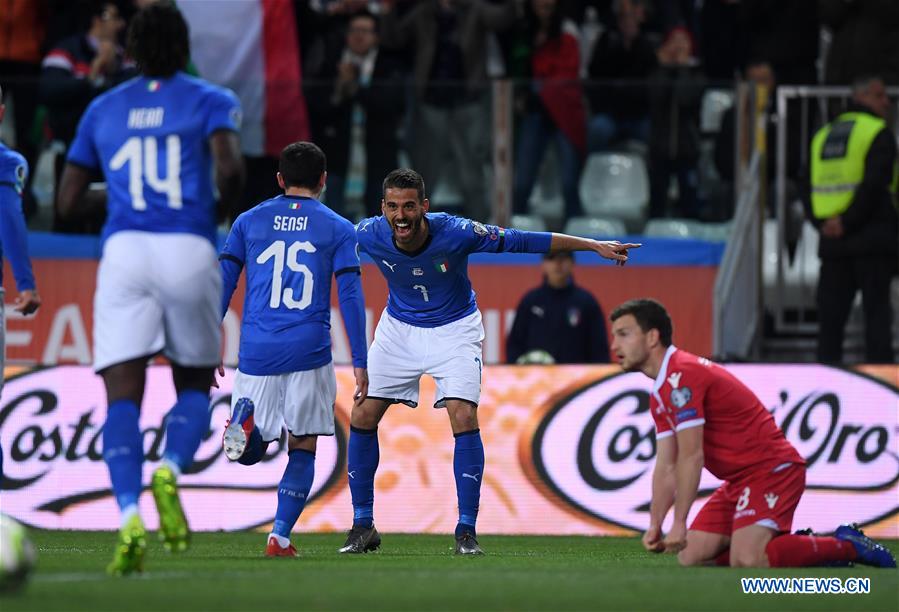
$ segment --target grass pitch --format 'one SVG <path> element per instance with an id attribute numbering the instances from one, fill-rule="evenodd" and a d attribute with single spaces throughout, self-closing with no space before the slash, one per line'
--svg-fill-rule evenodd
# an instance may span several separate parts
<path id="1" fill-rule="evenodd" d="M 674 557 L 645 554 L 636 538 L 538 537 L 481 536 L 480 541 L 488 555 L 478 558 L 453 556 L 453 536 L 385 534 L 380 552 L 357 556 L 337 555 L 336 550 L 344 542 L 343 534 L 303 534 L 293 537 L 302 557 L 295 559 L 263 559 L 265 536 L 259 533 L 194 533 L 193 547 L 179 557 L 167 554 L 153 538 L 142 577 L 122 579 L 107 578 L 103 572 L 111 556 L 116 535 L 110 532 L 33 531 L 31 535 L 39 551 L 38 567 L 23 593 L 0 598 L 2 612 L 22 610 L 215 610 L 480 610 L 818 610 L 899 610 L 899 572 L 861 567 L 846 569 L 731 570 L 727 568 L 679 568 Z M 870 595 L 743 595 L 739 578 L 749 576 L 871 577 Z M 899 553 L 899 540 L 886 542 L 895 553 Z"/>

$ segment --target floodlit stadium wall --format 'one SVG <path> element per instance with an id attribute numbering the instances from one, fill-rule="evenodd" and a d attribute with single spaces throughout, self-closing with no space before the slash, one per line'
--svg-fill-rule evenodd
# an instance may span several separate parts
<path id="1" fill-rule="evenodd" d="M 623 374 L 614 366 L 487 366 L 479 417 L 487 458 L 482 491 L 479 533 L 629 535 L 647 526 L 655 442 L 648 398 L 651 381 L 641 374 Z M 875 537 L 899 537 L 899 366 L 870 366 L 847 370 L 815 365 L 739 365 L 727 367 L 758 394 L 809 464 L 808 485 L 793 526 L 829 532 L 841 522 L 858 521 Z M 0 437 L 5 455 L 1 510 L 28 524 L 51 529 L 114 529 L 119 522 L 100 451 L 105 402 L 101 380 L 86 366 L 59 366 L 35 369 L 9 368 L 0 406 Z M 452 466 L 453 441 L 445 411 L 432 409 L 435 388 L 430 378 L 423 380 L 419 409 L 393 406 L 379 428 L 381 459 L 377 477 L 375 513 L 379 530 L 390 532 L 451 532 L 457 516 Z M 251 468 L 228 462 L 221 451 L 220 434 L 228 416 L 233 369 L 212 396 L 210 433 L 199 449 L 192 471 L 182 477 L 182 496 L 194 530 L 265 528 L 274 520 L 277 487 L 287 458 L 283 448 L 273 444 L 263 462 Z M 313 495 L 296 528 L 301 531 L 333 531 L 347 528 L 353 519 L 346 473 L 346 440 L 354 381 L 350 367 L 338 367 L 337 436 L 319 439 Z M 141 420 L 146 457 L 145 481 L 159 459 L 163 445 L 163 416 L 175 400 L 168 367 L 159 364 L 150 369 Z M 148 491 L 139 500 L 149 528 L 156 529 L 156 514 Z M 704 472 L 694 513 L 719 482 Z"/>

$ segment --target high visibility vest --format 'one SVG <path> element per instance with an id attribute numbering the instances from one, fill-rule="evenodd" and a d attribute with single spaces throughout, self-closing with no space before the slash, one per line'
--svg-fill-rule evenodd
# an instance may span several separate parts
<path id="1" fill-rule="evenodd" d="M 832 122 L 821 128 L 814 136 L 811 147 L 811 190 L 812 210 L 815 217 L 821 219 L 832 217 L 845 212 L 851 204 L 856 190 L 863 179 L 866 159 L 874 138 L 887 126 L 883 119 L 866 113 L 848 112 L 840 115 Z M 890 190 L 895 196 L 899 170 L 895 168 Z"/>

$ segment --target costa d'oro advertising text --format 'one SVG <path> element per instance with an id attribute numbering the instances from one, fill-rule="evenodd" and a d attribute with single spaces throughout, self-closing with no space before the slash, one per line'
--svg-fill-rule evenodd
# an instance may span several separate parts
<path id="1" fill-rule="evenodd" d="M 652 381 L 641 374 L 623 374 L 615 366 L 486 366 L 479 419 L 487 457 L 478 530 L 484 533 L 621 534 L 642 530 L 647 524 L 656 441 L 647 397 Z M 797 510 L 794 527 L 826 532 L 847 521 L 861 522 L 872 536 L 899 537 L 899 368 L 891 366 L 846 370 L 816 365 L 740 365 L 726 366 L 758 395 L 808 463 L 808 487 Z M 0 438 L 5 453 L 2 511 L 28 524 L 44 528 L 109 529 L 117 527 L 118 517 L 101 454 L 105 399 L 102 382 L 87 366 L 62 366 L 8 373 L 0 405 Z M 375 513 L 379 529 L 398 532 L 450 532 L 458 515 L 452 466 L 453 440 L 444 411 L 432 409 L 435 385 L 425 378 L 419 408 L 392 407 L 379 428 L 381 458 L 376 483 Z M 233 371 L 229 371 L 211 399 L 209 432 L 198 451 L 194 465 L 182 478 L 183 502 L 194 530 L 230 530 L 267 526 L 274 518 L 277 486 L 287 458 L 283 446 L 272 444 L 263 463 L 248 467 L 227 461 L 221 449 L 221 432 L 228 417 Z M 346 473 L 346 440 L 354 381 L 350 367 L 338 367 L 337 434 L 319 439 L 312 498 L 300 521 L 298 530 L 329 531 L 346 529 L 353 519 Z M 164 416 L 175 400 L 168 367 L 150 367 L 141 419 L 146 458 L 145 481 L 160 458 L 164 442 Z M 719 482 L 704 471 L 694 514 Z M 140 502 L 150 529 L 155 528 L 156 515 L 149 492 L 145 491 Z"/>

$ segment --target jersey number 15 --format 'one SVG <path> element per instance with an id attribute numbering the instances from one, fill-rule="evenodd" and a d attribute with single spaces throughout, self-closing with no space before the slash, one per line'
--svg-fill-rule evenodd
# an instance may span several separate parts
<path id="1" fill-rule="evenodd" d="M 312 302 L 314 279 L 313 273 L 305 264 L 299 263 L 297 258 L 300 251 L 308 253 L 316 253 L 316 248 L 308 241 L 294 241 L 288 248 L 283 240 L 276 240 L 255 259 L 258 264 L 264 264 L 270 259 L 274 259 L 270 307 L 274 309 L 279 308 L 282 303 L 289 309 L 303 310 L 309 306 Z M 285 263 L 290 270 L 301 274 L 303 278 L 301 296 L 299 300 L 294 299 L 294 289 L 289 287 L 283 288 L 283 274 Z"/>

